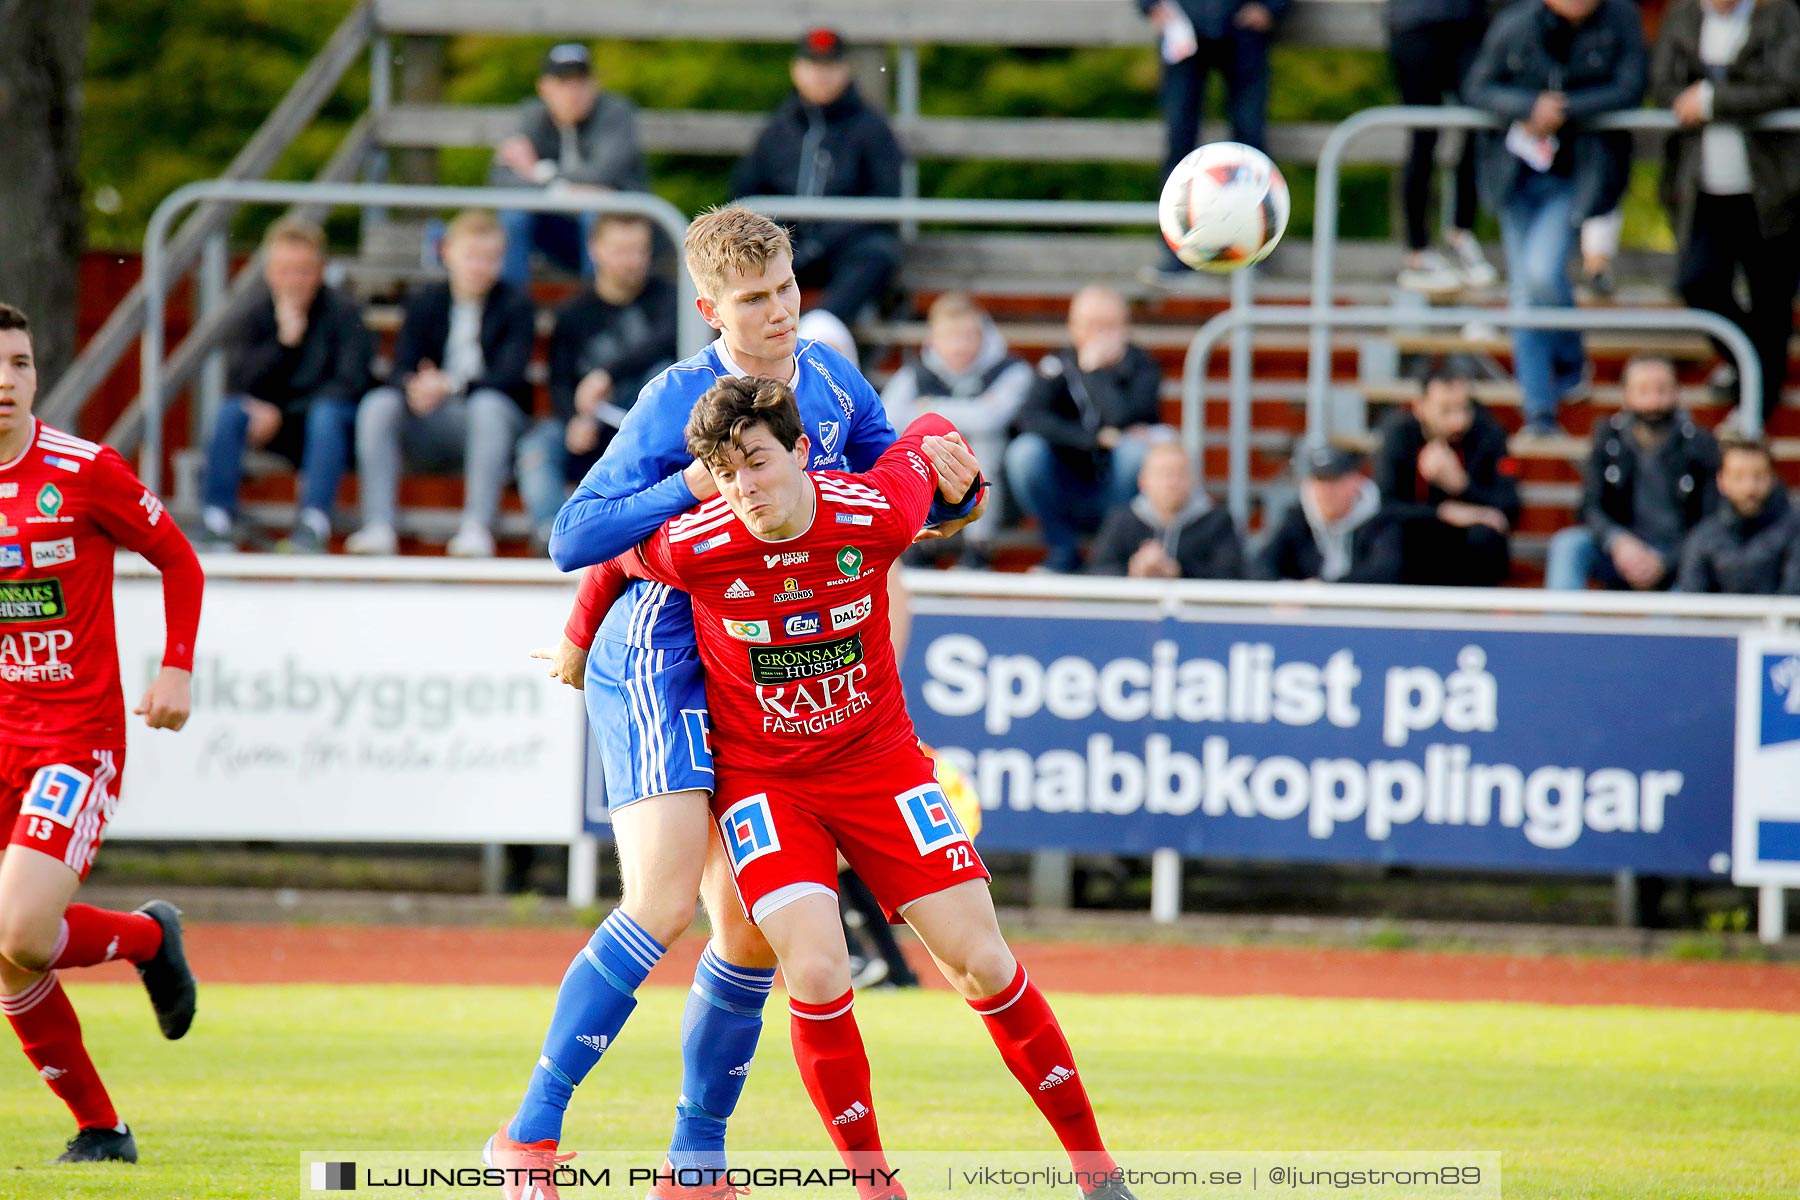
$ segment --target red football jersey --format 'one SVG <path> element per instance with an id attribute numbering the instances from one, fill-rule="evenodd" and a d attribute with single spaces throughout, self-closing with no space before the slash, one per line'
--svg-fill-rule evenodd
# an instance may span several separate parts
<path id="1" fill-rule="evenodd" d="M 32 439 L 21 456 L 0 465 L 0 736 L 9 743 L 42 746 L 73 744 L 122 748 L 125 718 L 113 613 L 114 547 L 136 550 L 164 570 L 169 632 L 164 664 L 191 670 L 201 577 L 191 548 L 161 504 L 113 449 L 77 438 L 37 421 Z"/>
<path id="2" fill-rule="evenodd" d="M 721 769 L 782 774 L 843 770 L 900 750 L 916 752 L 917 740 L 905 704 L 889 632 L 887 572 L 924 524 L 938 482 L 936 472 L 919 449 L 923 436 L 953 432 L 952 424 L 932 414 L 915 421 L 866 474 L 819 472 L 806 475 L 817 504 L 807 531 L 778 543 L 759 538 L 734 515 L 720 496 L 672 520 L 623 561 L 628 571 L 690 593 L 698 646 L 706 670 L 708 705 L 718 737 L 712 749 Z"/>

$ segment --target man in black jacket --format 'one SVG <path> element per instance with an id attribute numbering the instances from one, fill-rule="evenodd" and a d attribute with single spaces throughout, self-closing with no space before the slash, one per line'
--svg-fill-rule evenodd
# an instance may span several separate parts
<path id="1" fill-rule="evenodd" d="M 1624 192 L 1630 165 L 1630 135 L 1583 130 L 1580 123 L 1596 116 L 1637 107 L 1644 94 L 1647 60 L 1638 8 L 1628 0 L 1536 0 L 1514 4 L 1495 17 L 1463 85 L 1464 101 L 1506 120 L 1505 131 L 1482 134 L 1477 181 L 1484 202 L 1499 218 L 1507 262 L 1509 299 L 1513 307 L 1572 307 L 1574 297 L 1567 266 L 1583 219 L 1612 211 Z M 1520 329 L 1513 334 L 1515 369 L 1522 392 L 1528 432 L 1540 435 L 1554 433 L 1560 400 L 1583 385 L 1587 361 L 1578 332 Z"/>
<path id="2" fill-rule="evenodd" d="M 637 130 L 636 107 L 626 98 L 598 88 L 587 48 L 577 42 L 553 46 L 541 64 L 535 97 L 522 104 L 514 129 L 498 144 L 489 174 L 489 186 L 601 191 L 647 191 L 647 170 Z M 586 213 L 579 220 L 562 214 L 512 210 L 499 214 L 508 238 L 502 277 L 517 288 L 527 285 L 534 248 L 564 268 L 587 276 L 593 268 L 585 253 L 594 218 Z"/>
<path id="3" fill-rule="evenodd" d="M 1651 65 L 1651 93 L 1656 103 L 1670 106 L 1683 130 L 1666 140 L 1661 192 L 1678 242 L 1677 287 L 1689 305 L 1717 313 L 1741 327 L 1757 349 L 1762 371 L 1762 412 L 1766 422 L 1779 402 L 1788 372 L 1795 292 L 1800 285 L 1800 133 L 1743 130 L 1742 123 L 1774 111 L 1800 106 L 1800 8 L 1783 0 L 1680 0 L 1665 17 Z M 1740 267 L 1745 277 L 1749 307 L 1738 304 L 1734 281 Z"/>
<path id="4" fill-rule="evenodd" d="M 208 442 L 203 491 L 203 534 L 196 542 L 201 551 L 235 549 L 233 534 L 246 447 L 269 450 L 298 465 L 302 478 L 298 515 L 285 548 L 302 553 L 323 553 L 330 535 L 332 512 L 340 480 L 348 465 L 357 402 L 367 386 L 371 344 L 357 303 L 323 283 L 325 244 L 323 231 L 311 223 L 287 218 L 270 227 L 263 244 L 265 288 L 241 322 L 227 355 L 227 396 L 218 413 Z"/>
<path id="5" fill-rule="evenodd" d="M 1362 456 L 1349 449 L 1331 445 L 1304 445 L 1296 457 L 1296 473 L 1302 477 L 1299 499 L 1289 507 L 1252 562 L 1251 576 L 1258 579 L 1384 584 L 1400 583 L 1403 571 L 1403 536 L 1401 523 L 1383 506 L 1377 485 L 1362 472 Z"/>
<path id="6" fill-rule="evenodd" d="M 1437 360 L 1424 373 L 1421 394 L 1408 409 L 1395 410 L 1383 425 L 1374 476 L 1383 499 L 1405 527 L 1405 582 L 1449 586 L 1493 586 L 1503 582 L 1510 570 L 1509 536 L 1521 510 L 1518 489 L 1510 473 L 1505 433 L 1491 415 L 1472 398 L 1469 372 L 1456 360 Z"/>
<path id="7" fill-rule="evenodd" d="M 526 375 L 535 337 L 533 307 L 528 297 L 500 280 L 506 235 L 492 213 L 470 210 L 450 222 L 442 250 L 449 281 L 427 287 L 408 301 L 388 384 L 366 395 L 357 417 L 356 436 L 364 524 L 345 544 L 352 554 L 393 554 L 397 548 L 396 516 L 402 457 L 421 466 L 464 469 L 465 503 L 461 525 L 447 548 L 454 557 L 490 557 L 495 549 L 491 530 L 516 440 L 531 411 L 534 397 Z"/>
<path id="8" fill-rule="evenodd" d="M 1214 508 L 1205 493 L 1197 489 L 1185 449 L 1175 440 L 1163 440 L 1150 445 L 1138 476 L 1138 496 L 1109 513 L 1091 549 L 1088 571 L 1097 574 L 1156 579 L 1238 579 L 1243 577 L 1242 549 L 1229 512 Z"/>
<path id="9" fill-rule="evenodd" d="M 1800 513 L 1793 509 L 1776 476 L 1772 454 L 1766 442 L 1729 436 L 1721 441 L 1718 487 L 1723 503 L 1693 530 L 1683 548 L 1675 591 L 1751 595 L 1800 594 Z"/>
<path id="10" fill-rule="evenodd" d="M 1007 481 L 1021 507 L 1040 523 L 1049 550 L 1046 567 L 1068 573 L 1079 569 L 1078 537 L 1096 529 L 1104 513 L 1130 499 L 1148 443 L 1147 433 L 1158 419 L 1161 370 L 1144 351 L 1130 343 L 1129 315 L 1124 299 L 1111 289 L 1090 285 L 1071 300 L 1068 322 L 1071 346 L 1046 357 L 1019 414 L 1020 433 L 1007 448 L 1004 461 Z"/>
<path id="11" fill-rule="evenodd" d="M 732 176 L 733 198 L 767 194 L 809 197 L 899 197 L 904 154 L 888 122 L 862 98 L 851 80 L 844 39 L 832 29 L 813 29 L 800 39 L 790 68 L 795 91 L 776 111 Z M 792 227 L 795 274 L 802 286 L 825 288 L 817 305 L 850 326 L 888 290 L 901 261 L 901 244 L 893 226 L 839 221 L 799 222 Z"/>
<path id="12" fill-rule="evenodd" d="M 1639 357 L 1626 364 L 1622 412 L 1595 426 L 1593 444 L 1584 472 L 1584 491 L 1579 524 L 1555 534 L 1549 547 L 1545 587 L 1554 590 L 1581 590 L 1594 578 L 1610 589 L 1657 590 L 1671 585 L 1685 537 L 1716 506 L 1719 453 L 1714 437 L 1677 408 L 1678 391 L 1674 367 L 1665 359 Z"/>
<path id="13" fill-rule="evenodd" d="M 518 484 L 538 539 L 547 544 L 550 528 L 572 482 L 580 480 L 606 447 L 642 387 L 677 357 L 676 294 L 668 281 L 650 275 L 654 231 L 646 218 L 615 214 L 599 217 L 589 242 L 596 269 L 594 285 L 559 311 L 549 345 L 549 389 L 553 416 L 538 423 L 520 439 L 517 460 Z"/>

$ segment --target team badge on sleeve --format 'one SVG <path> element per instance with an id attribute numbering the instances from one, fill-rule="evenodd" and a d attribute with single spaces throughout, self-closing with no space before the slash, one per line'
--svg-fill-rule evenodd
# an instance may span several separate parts
<path id="1" fill-rule="evenodd" d="M 953 843 L 969 839 L 953 808 L 937 783 L 930 783 L 910 790 L 898 796 L 896 800 L 921 856 Z"/>
<path id="2" fill-rule="evenodd" d="M 774 827 L 767 793 L 754 795 L 735 804 L 718 818 L 724 844 L 730 856 L 734 873 L 762 856 L 781 850 L 780 843 Z"/>

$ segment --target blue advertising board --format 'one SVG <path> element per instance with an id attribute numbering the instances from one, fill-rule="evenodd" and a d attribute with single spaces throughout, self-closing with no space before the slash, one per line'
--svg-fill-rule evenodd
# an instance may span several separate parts
<path id="1" fill-rule="evenodd" d="M 1626 869 L 1669 876 L 1718 877 L 1730 872 L 1738 647 L 1730 636 L 1467 627 L 1394 628 L 1356 624 L 1287 624 L 1009 612 L 963 603 L 954 616 L 929 603 L 916 618 L 906 668 L 908 700 L 920 735 L 969 774 L 983 800 L 983 848 L 1138 853 L 1169 846 L 1190 857 L 1420 865 L 1584 873 Z"/>

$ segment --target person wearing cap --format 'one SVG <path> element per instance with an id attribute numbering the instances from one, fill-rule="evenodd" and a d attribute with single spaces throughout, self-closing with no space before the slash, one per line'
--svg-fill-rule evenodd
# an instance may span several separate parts
<path id="1" fill-rule="evenodd" d="M 1374 475 L 1383 500 L 1403 523 L 1405 534 L 1405 582 L 1446 586 L 1496 586 L 1511 572 L 1509 537 L 1520 514 L 1520 497 L 1508 455 L 1506 435 L 1497 422 L 1472 395 L 1470 371 L 1462 361 L 1453 357 L 1435 360 L 1424 373 L 1420 393 L 1410 406 L 1393 411 L 1382 425 Z"/>
<path id="2" fill-rule="evenodd" d="M 1304 445 L 1296 457 L 1296 473 L 1303 476 L 1298 501 L 1291 505 L 1252 561 L 1250 575 L 1258 579 L 1383 584 L 1400 583 L 1403 573 L 1403 532 L 1401 522 L 1383 505 L 1377 485 L 1364 474 L 1362 454 L 1336 444 L 1315 443 Z"/>
<path id="3" fill-rule="evenodd" d="M 790 67 L 794 91 L 774 113 L 732 175 L 733 199 L 759 195 L 788 195 L 804 197 L 899 197 L 904 153 L 886 119 L 862 97 L 852 81 L 845 40 L 833 29 L 817 28 L 801 37 Z M 889 289 L 902 259 L 900 239 L 892 225 L 837 221 L 807 221 L 792 225 L 795 273 L 802 286 L 824 288 L 816 309 L 828 310 L 849 327 Z"/>
<path id="4" fill-rule="evenodd" d="M 638 192 L 647 189 L 647 172 L 638 134 L 636 108 L 628 99 L 598 88 L 588 48 L 577 42 L 553 46 L 541 63 L 535 97 L 522 103 L 514 130 L 498 144 L 488 178 L 491 186 Z M 563 268 L 589 276 L 594 270 L 586 249 L 595 215 L 585 213 L 579 221 L 565 215 L 517 210 L 500 213 L 508 239 L 502 278 L 518 287 L 528 282 L 533 249 Z"/>

